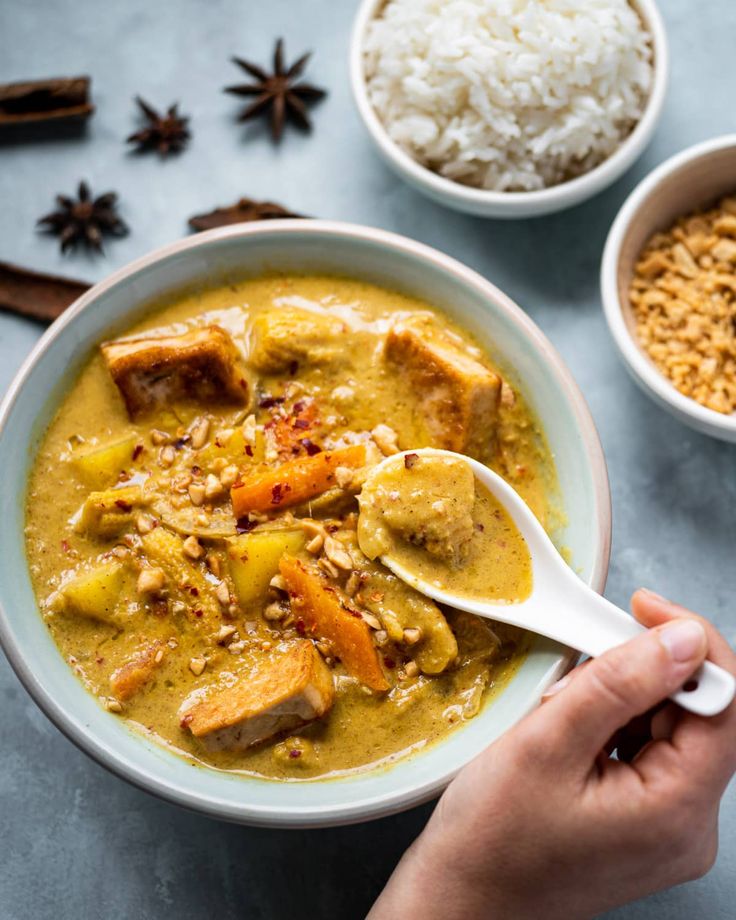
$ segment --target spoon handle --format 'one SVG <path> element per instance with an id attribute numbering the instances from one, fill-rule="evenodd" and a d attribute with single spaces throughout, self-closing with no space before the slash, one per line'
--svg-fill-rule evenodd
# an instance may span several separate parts
<path id="1" fill-rule="evenodd" d="M 570 636 L 562 641 L 594 657 L 646 630 L 632 617 L 598 594 L 581 581 L 575 577 L 576 589 L 570 599 L 569 616 L 565 615 L 565 632 L 570 627 Z M 736 692 L 736 680 L 733 675 L 707 660 L 688 682 L 670 698 L 683 708 L 698 715 L 713 716 L 723 711 L 732 701 Z"/>

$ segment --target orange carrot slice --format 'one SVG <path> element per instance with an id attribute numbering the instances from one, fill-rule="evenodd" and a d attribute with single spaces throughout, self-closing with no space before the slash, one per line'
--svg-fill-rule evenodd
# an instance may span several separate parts
<path id="1" fill-rule="evenodd" d="M 294 557 L 284 556 L 280 563 L 280 571 L 286 582 L 298 628 L 300 621 L 307 635 L 329 640 L 335 652 L 350 674 L 374 691 L 386 691 L 389 686 L 379 662 L 377 651 L 372 641 L 370 628 L 358 611 L 350 608 L 348 600 L 320 574 Z"/>
<path id="2" fill-rule="evenodd" d="M 323 493 L 335 485 L 335 470 L 339 467 L 359 468 L 365 464 L 365 447 L 361 444 L 324 452 L 286 462 L 275 468 L 262 468 L 246 474 L 246 478 L 233 484 L 231 495 L 234 513 L 237 518 L 245 516 L 250 511 L 273 511 L 294 505 Z"/>

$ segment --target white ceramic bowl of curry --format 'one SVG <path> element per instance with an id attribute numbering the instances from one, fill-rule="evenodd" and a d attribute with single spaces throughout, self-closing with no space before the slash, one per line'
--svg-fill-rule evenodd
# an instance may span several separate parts
<path id="1" fill-rule="evenodd" d="M 138 326 L 157 326 L 151 307 L 186 289 L 190 313 L 195 302 L 207 307 L 253 304 L 274 288 L 258 287 L 259 276 L 286 278 L 294 297 L 315 296 L 326 315 L 361 309 L 363 295 L 368 316 L 372 290 L 388 310 L 429 307 L 478 347 L 483 361 L 497 369 L 528 410 L 527 424 L 543 456 L 554 465 L 554 475 L 545 479 L 548 526 L 580 575 L 598 591 L 604 587 L 610 549 L 610 498 L 604 460 L 594 425 L 580 392 L 554 349 L 528 317 L 492 284 L 459 263 L 421 244 L 378 230 L 320 221 L 277 221 L 213 231 L 167 246 L 123 269 L 85 294 L 43 337 L 22 368 L 0 408 L 0 443 L 6 500 L 6 521 L 0 537 L 0 637 L 11 664 L 38 705 L 70 739 L 112 772 L 165 799 L 219 818 L 250 824 L 299 827 L 344 824 L 380 817 L 416 805 L 439 793 L 460 768 L 538 703 L 541 693 L 571 665 L 574 653 L 541 639 L 532 639 L 528 650 L 497 676 L 498 687 L 486 689 L 478 714 L 424 738 L 402 728 L 386 757 L 387 725 L 366 719 L 362 738 L 343 704 L 338 728 L 318 737 L 313 747 L 337 752 L 318 769 L 264 768 L 270 754 L 257 754 L 242 764 L 197 755 L 196 738 L 188 747 L 162 731 L 146 732 L 126 721 L 126 712 L 107 711 L 102 703 L 109 702 L 90 677 L 93 660 L 76 661 L 95 693 L 89 692 L 69 665 L 70 650 L 56 624 L 39 614 L 29 559 L 38 585 L 45 550 L 38 511 L 26 515 L 26 495 L 47 495 L 49 554 L 57 553 L 54 517 L 65 513 L 65 472 L 59 472 L 58 503 L 37 484 L 52 472 L 34 466 L 37 455 L 48 464 L 48 448 L 70 390 L 76 403 L 84 399 L 84 387 L 104 386 L 87 367 L 99 344 Z M 110 383 L 97 410 L 118 397 Z M 380 329 L 387 321 L 376 313 L 365 328 Z M 359 755 L 354 752 L 374 743 L 379 756 Z M 33 550 L 27 559 L 24 530 L 28 524 Z M 196 690 L 208 674 L 185 677 Z M 339 730 L 352 731 L 341 752 Z M 85 413 L 71 409 L 83 429 Z M 172 678 L 171 694 L 183 692 Z M 399 393 L 382 395 L 389 404 Z M 411 373 L 403 381 L 411 388 Z"/>

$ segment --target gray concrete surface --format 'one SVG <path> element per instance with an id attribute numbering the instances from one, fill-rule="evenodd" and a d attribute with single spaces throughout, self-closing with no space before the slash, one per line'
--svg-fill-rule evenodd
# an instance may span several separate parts
<path id="1" fill-rule="evenodd" d="M 736 449 L 684 429 L 637 391 L 617 360 L 601 314 L 597 273 L 605 233 L 629 188 L 663 158 L 695 141 L 733 130 L 736 75 L 732 69 L 736 11 L 733 0 L 667 0 L 662 4 L 673 53 L 672 82 L 660 129 L 646 155 L 614 188 L 572 211 L 540 220 L 514 224 L 469 218 L 443 210 L 406 188 L 378 161 L 353 109 L 347 82 L 346 49 L 355 0 L 210 0 L 129 0 L 113 4 L 84 0 L 0 0 L 0 81 L 58 74 L 92 73 L 98 111 L 84 133 L 53 140 L 23 137 L 0 141 L 0 259 L 96 281 L 130 260 L 185 233 L 187 216 L 246 195 L 272 199 L 309 214 L 377 225 L 420 239 L 466 261 L 514 297 L 543 328 L 568 361 L 592 408 L 608 458 L 614 501 L 614 547 L 607 596 L 624 605 L 633 587 L 645 583 L 710 615 L 732 640 L 736 639 L 734 552 L 736 509 Z M 362 827 L 300 833 L 256 830 L 220 824 L 161 803 L 117 780 L 80 754 L 38 711 L 0 657 L 0 917 L 10 920 L 153 918 L 360 918 L 429 813 L 429 807 Z M 220 91 L 239 76 L 228 57 L 236 53 L 264 61 L 277 35 L 285 35 L 290 58 L 311 47 L 316 54 L 308 76 L 331 91 L 328 100 L 315 111 L 313 137 L 292 133 L 276 152 L 262 130 L 233 123 L 238 101 Z M 115 188 L 132 231 L 128 239 L 110 242 L 106 257 L 61 256 L 54 241 L 34 233 L 34 219 L 49 210 L 56 192 L 71 192 L 83 176 L 99 191 Z M 616 911 L 615 920 L 732 919 L 736 886 L 736 798 L 732 789 L 723 805 L 721 857 L 707 879 Z M 159 107 L 178 99 L 192 118 L 194 140 L 183 156 L 166 162 L 127 153 L 122 142 L 136 124 L 131 98 L 137 92 Z M 0 314 L 0 392 L 41 332 L 30 322 Z"/>

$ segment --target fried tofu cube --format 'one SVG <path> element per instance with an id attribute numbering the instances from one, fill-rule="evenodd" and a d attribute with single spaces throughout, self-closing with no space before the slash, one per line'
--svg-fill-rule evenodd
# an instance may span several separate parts
<path id="1" fill-rule="evenodd" d="M 153 677 L 157 669 L 163 661 L 165 653 L 165 645 L 161 640 L 156 640 L 137 652 L 111 674 L 110 679 L 111 690 L 117 699 L 124 702 L 130 699 L 144 687 Z"/>
<path id="2" fill-rule="evenodd" d="M 251 329 L 251 346 L 249 362 L 258 372 L 273 374 L 289 370 L 293 365 L 326 363 L 339 355 L 339 341 L 348 330 L 347 324 L 337 317 L 297 308 L 282 307 L 259 314 L 254 320 Z"/>
<path id="3" fill-rule="evenodd" d="M 130 417 L 134 419 L 159 407 L 179 402 L 193 402 L 209 404 L 246 404 L 249 400 L 250 388 L 240 355 L 229 334 L 216 324 L 194 329 L 181 335 L 139 338 L 103 343 L 101 350 L 112 378 L 120 390 Z"/>
<path id="4" fill-rule="evenodd" d="M 484 455 L 492 436 L 500 397 L 502 381 L 498 375 L 483 365 L 451 334 L 439 328 L 432 316 L 413 316 L 398 322 L 389 330 L 385 347 L 385 359 L 399 367 L 420 400 L 425 421 L 433 446 L 473 455 Z"/>
<path id="5" fill-rule="evenodd" d="M 214 690 L 204 697 L 196 695 L 185 702 L 179 711 L 182 727 L 189 730 L 209 751 L 230 750 L 243 750 L 280 732 L 294 729 L 326 714 L 334 703 L 334 688 L 332 674 L 310 641 L 298 640 L 257 665 L 249 674 L 242 675 L 234 684 Z"/>

